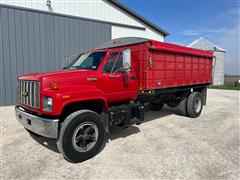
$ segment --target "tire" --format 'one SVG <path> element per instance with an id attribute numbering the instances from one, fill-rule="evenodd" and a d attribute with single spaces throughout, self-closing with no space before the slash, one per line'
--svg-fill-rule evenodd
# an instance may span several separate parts
<path id="1" fill-rule="evenodd" d="M 202 95 L 198 92 L 194 92 L 190 94 L 187 101 L 187 110 L 188 116 L 194 118 L 199 117 L 202 111 L 203 104 L 203 100 Z"/>
<path id="2" fill-rule="evenodd" d="M 152 103 L 151 105 L 151 109 L 157 111 L 159 111 L 163 108 L 164 104 L 162 103 Z"/>
<path id="3" fill-rule="evenodd" d="M 184 97 L 182 99 L 177 107 L 177 108 L 179 115 L 183 116 L 187 116 L 187 104 L 188 96 Z"/>
<path id="4" fill-rule="evenodd" d="M 101 116 L 94 112 L 89 110 L 81 110 L 73 113 L 68 116 L 62 124 L 62 125 L 57 143 L 58 148 L 64 157 L 66 159 L 71 162 L 76 163 L 84 161 L 91 158 L 97 154 L 104 146 L 106 142 L 106 135 L 105 130 L 104 123 Z M 92 137 L 94 137 L 94 141 L 90 143 L 90 137 L 92 141 Z M 88 142 L 90 145 L 85 147 Z M 92 130 L 93 134 L 89 135 Z M 85 149 L 88 147 L 90 149 Z"/>

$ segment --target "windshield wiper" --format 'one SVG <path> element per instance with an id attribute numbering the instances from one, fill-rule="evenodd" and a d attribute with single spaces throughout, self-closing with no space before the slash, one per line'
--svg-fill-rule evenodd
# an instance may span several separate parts
<path id="1" fill-rule="evenodd" d="M 71 66 L 70 69 L 83 69 L 79 66 Z"/>

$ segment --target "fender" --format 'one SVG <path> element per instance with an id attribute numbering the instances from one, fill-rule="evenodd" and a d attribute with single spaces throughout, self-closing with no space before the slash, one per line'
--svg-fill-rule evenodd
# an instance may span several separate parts
<path id="1" fill-rule="evenodd" d="M 78 89 L 75 91 L 65 92 L 63 93 L 59 92 L 56 96 L 56 101 L 59 102 L 60 106 L 56 105 L 54 110 L 56 115 L 60 115 L 64 107 L 71 103 L 85 101 L 97 100 L 101 100 L 103 102 L 104 106 L 104 108 L 108 108 L 108 104 L 106 98 L 104 94 L 101 90 L 97 88 L 92 86 L 91 87 L 87 86 L 89 87 L 84 86 L 83 88 L 82 86 L 80 92 Z"/>

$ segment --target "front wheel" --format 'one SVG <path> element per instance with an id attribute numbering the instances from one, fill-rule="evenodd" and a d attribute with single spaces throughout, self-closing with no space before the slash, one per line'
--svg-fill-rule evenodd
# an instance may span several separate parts
<path id="1" fill-rule="evenodd" d="M 102 118 L 96 113 L 92 111 L 88 110 L 81 110 L 73 113 L 68 116 L 63 123 L 61 128 L 60 133 L 57 144 L 59 150 L 67 160 L 75 163 L 84 161 L 91 158 L 96 155 L 105 144 L 106 136 L 104 125 Z"/>

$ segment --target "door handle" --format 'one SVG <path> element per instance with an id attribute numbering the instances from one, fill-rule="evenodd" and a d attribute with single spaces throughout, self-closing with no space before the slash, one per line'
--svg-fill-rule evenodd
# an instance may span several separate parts
<path id="1" fill-rule="evenodd" d="M 110 74 L 109 77 L 112 78 L 119 78 L 120 76 L 121 75 L 116 75 Z"/>
<path id="2" fill-rule="evenodd" d="M 97 81 L 99 79 L 97 78 L 87 78 L 88 81 Z"/>

